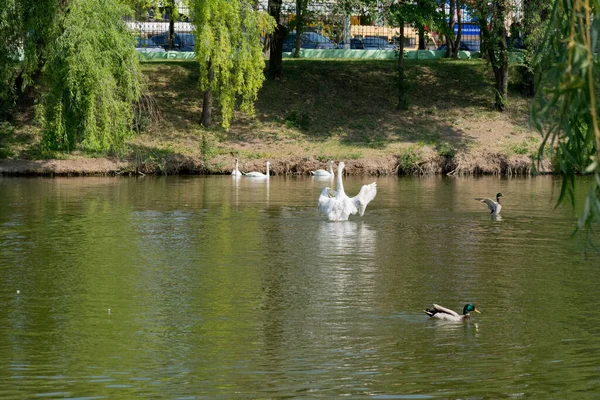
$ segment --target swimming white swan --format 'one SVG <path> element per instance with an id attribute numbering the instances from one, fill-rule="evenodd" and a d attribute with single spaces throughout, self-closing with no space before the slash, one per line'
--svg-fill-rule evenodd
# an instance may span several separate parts
<path id="1" fill-rule="evenodd" d="M 329 160 L 329 170 L 327 171 L 328 170 L 319 169 L 314 171 L 310 171 L 311 175 L 321 177 L 332 177 L 334 176 L 333 167 L 333 160 Z"/>
<path id="2" fill-rule="evenodd" d="M 256 178 L 269 178 L 269 171 L 270 163 L 268 160 L 266 163 L 266 174 L 262 174 L 264 173 L 253 171 L 255 172 L 250 172 L 243 174 L 247 177 Z"/>
<path id="3" fill-rule="evenodd" d="M 493 216 L 497 216 L 499 215 L 502 208 L 502 206 L 500 203 L 500 197 L 503 197 L 502 193 L 497 193 L 495 202 L 493 199 L 487 198 L 475 198 L 475 200 L 479 201 L 486 204 L 487 205 L 491 215 Z"/>
<path id="4" fill-rule="evenodd" d="M 235 161 L 235 167 L 233 171 L 231 173 L 232 176 L 237 177 L 242 176 L 242 173 L 239 171 L 238 166 L 238 158 L 236 158 Z"/>
<path id="5" fill-rule="evenodd" d="M 358 213 L 362 216 L 369 202 L 375 198 L 377 190 L 376 187 L 376 182 L 362 186 L 360 192 L 355 197 L 351 198 L 345 194 L 342 179 L 342 172 L 345 165 L 343 161 L 338 164 L 337 179 L 337 192 L 327 187 L 323 188 L 318 200 L 318 207 L 319 211 L 327 216 L 330 221 L 344 221 L 348 220 L 349 215 Z"/>

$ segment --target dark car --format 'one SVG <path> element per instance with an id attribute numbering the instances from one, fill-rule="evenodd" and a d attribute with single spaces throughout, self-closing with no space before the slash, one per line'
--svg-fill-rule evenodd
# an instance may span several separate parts
<path id="1" fill-rule="evenodd" d="M 360 49 L 360 50 L 364 49 L 364 47 L 361 39 L 354 39 L 354 38 L 350 40 L 350 49 Z M 342 49 L 346 48 L 343 46 L 345 45 L 343 41 L 339 43 L 338 48 Z"/>
<path id="2" fill-rule="evenodd" d="M 196 41 L 195 35 L 188 33 L 175 33 L 174 42 L 174 49 L 177 50 L 184 51 L 193 52 L 195 47 Z M 160 34 L 152 36 L 150 39 L 157 47 L 165 48 L 169 46 L 168 39 L 168 34 L 169 33 L 165 32 Z"/>
<path id="3" fill-rule="evenodd" d="M 304 32 L 302 35 L 301 44 L 301 48 L 310 49 L 334 49 L 336 46 L 330 39 L 315 32 Z M 283 46 L 283 52 L 289 52 L 294 51 L 295 47 L 296 37 L 296 32 L 291 32 L 284 41 Z"/>
<path id="4" fill-rule="evenodd" d="M 380 37 L 372 36 L 367 36 L 362 39 L 362 43 L 365 50 L 394 50 L 397 48 L 393 44 L 389 43 L 386 39 Z"/>
<path id="5" fill-rule="evenodd" d="M 475 51 L 469 47 L 465 42 L 461 41 L 460 40 L 459 47 L 459 51 Z M 447 44 L 443 44 L 436 49 L 445 51 L 447 48 Z"/>

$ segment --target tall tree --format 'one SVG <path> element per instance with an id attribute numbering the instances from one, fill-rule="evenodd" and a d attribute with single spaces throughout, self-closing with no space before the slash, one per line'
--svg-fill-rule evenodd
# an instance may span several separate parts
<path id="1" fill-rule="evenodd" d="M 389 23 L 393 26 L 399 27 L 399 44 L 397 64 L 397 73 L 398 102 L 397 109 L 405 109 L 408 105 L 408 99 L 407 84 L 405 80 L 404 44 L 405 42 L 405 25 L 408 24 L 415 26 L 422 24 L 426 21 L 433 21 L 433 14 L 429 13 L 436 8 L 421 8 L 418 3 L 408 0 L 390 0 L 384 4 L 384 12 Z"/>
<path id="2" fill-rule="evenodd" d="M 543 64 L 550 66 L 539 74 L 537 94 L 532 108 L 532 120 L 544 136 L 539 155 L 540 159 L 547 147 L 556 152 L 556 156 L 563 179 L 559 203 L 568 200 L 575 207 L 575 173 L 590 173 L 595 176 L 590 182 L 589 192 L 579 219 L 578 228 L 586 228 L 590 240 L 593 225 L 600 222 L 600 129 L 598 119 L 600 105 L 598 101 L 600 68 L 600 62 L 597 55 L 600 47 L 600 2 L 596 0 L 557 0 L 554 6 L 549 26 L 545 34 L 546 47 L 540 50 L 545 59 Z"/>
<path id="3" fill-rule="evenodd" d="M 541 72 L 542 64 L 542 54 L 541 50 L 544 44 L 544 35 L 547 29 L 549 22 L 551 10 L 556 0 L 549 1 L 539 0 L 524 0 L 523 5 L 523 17 L 519 24 L 522 29 L 524 52 L 523 66 L 520 67 L 522 78 L 522 86 L 524 94 L 531 97 L 535 96 L 535 76 Z M 514 31 L 510 37 L 516 36 Z"/>
<path id="4" fill-rule="evenodd" d="M 0 52 L 0 110 L 10 114 L 10 108 L 19 97 L 38 80 L 47 55 L 49 46 L 53 43 L 57 33 L 58 24 L 62 2 L 58 0 L 6 0 L 0 3 Z"/>
<path id="5" fill-rule="evenodd" d="M 302 35 L 304 31 L 308 9 L 308 0 L 296 0 L 296 14 L 294 24 L 295 24 L 296 34 L 295 41 L 294 58 L 300 57 L 300 53 L 302 42 Z"/>
<path id="6" fill-rule="evenodd" d="M 44 109 L 43 118 L 43 144 L 48 148 L 70 151 L 77 148 L 94 151 L 106 151 L 117 150 L 123 145 L 126 138 L 132 135 L 133 106 L 141 96 L 141 74 L 133 37 L 122 17 L 131 10 L 121 3 L 109 0 L 69 0 L 60 22 L 59 34 L 53 44 L 44 68 L 45 81 L 48 88 L 41 101 Z"/>
<path id="7" fill-rule="evenodd" d="M 493 71 L 495 82 L 495 99 L 493 108 L 499 111 L 504 111 L 507 105 L 508 93 L 508 56 L 506 21 L 508 6 L 508 0 L 474 0 L 474 8 L 478 20 L 483 41 L 482 45 L 490 63 Z"/>
<path id="8" fill-rule="evenodd" d="M 208 128 L 212 123 L 211 119 L 212 97 L 216 97 L 220 104 L 222 115 L 222 125 L 225 129 L 229 127 L 236 100 L 240 99 L 240 107 L 243 112 L 252 115 L 254 111 L 254 102 L 265 78 L 263 71 L 265 66 L 261 36 L 272 32 L 275 25 L 274 21 L 269 15 L 254 8 L 251 0 L 191 0 L 193 20 L 196 30 L 196 56 L 200 70 L 200 87 L 204 94 L 202 125 Z"/>
<path id="9" fill-rule="evenodd" d="M 460 43 L 462 35 L 462 4 L 460 0 L 449 0 L 449 7 L 448 24 L 444 27 L 444 31 L 446 40 L 446 57 L 457 58 L 460 47 Z M 456 28 L 457 33 L 455 33 L 455 26 Z"/>
<path id="10" fill-rule="evenodd" d="M 283 44 L 287 31 L 286 27 L 281 23 L 281 14 L 282 0 L 269 0 L 268 7 L 269 15 L 272 17 L 276 24 L 272 34 L 269 37 L 269 52 L 270 56 L 269 63 L 269 76 L 272 78 L 280 78 L 282 73 L 283 65 L 282 58 Z"/>

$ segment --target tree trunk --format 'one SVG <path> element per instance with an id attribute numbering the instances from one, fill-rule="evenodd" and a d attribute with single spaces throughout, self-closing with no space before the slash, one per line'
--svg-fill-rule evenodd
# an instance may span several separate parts
<path id="1" fill-rule="evenodd" d="M 305 10 L 304 8 L 305 0 L 296 0 L 296 36 L 295 43 L 294 58 L 300 58 L 300 52 L 302 41 L 302 35 L 304 28 L 304 16 Z"/>
<path id="2" fill-rule="evenodd" d="M 454 40 L 454 29 L 455 21 L 454 16 L 455 4 L 455 0 L 449 0 L 449 15 L 448 30 L 446 36 L 446 52 L 445 57 L 449 58 L 453 56 Z"/>
<path id="3" fill-rule="evenodd" d="M 351 16 L 349 15 L 345 15 L 344 18 L 343 35 L 344 49 L 348 49 L 347 50 L 351 49 Z"/>
<path id="4" fill-rule="evenodd" d="M 421 23 L 419 23 L 417 27 L 418 33 L 418 50 L 424 50 L 426 49 L 425 42 L 425 26 Z M 417 0 L 416 3 L 418 10 L 418 12 L 422 15 L 426 14 L 425 13 L 425 5 L 423 0 Z"/>
<path id="5" fill-rule="evenodd" d="M 418 29 L 418 42 L 419 40 L 418 50 L 424 50 L 426 49 L 425 42 L 425 31 L 424 26 L 420 26 Z"/>
<path id="6" fill-rule="evenodd" d="M 504 111 L 506 107 L 508 94 L 508 52 L 506 40 L 507 34 L 505 24 L 507 8 L 507 0 L 495 0 L 496 4 L 496 18 L 492 18 L 493 27 L 495 31 L 493 37 L 495 44 L 489 48 L 488 52 L 494 71 L 496 83 L 496 100 L 494 106 L 498 111 Z M 497 58 L 495 53 L 494 48 L 498 50 Z"/>
<path id="7" fill-rule="evenodd" d="M 175 46 L 175 32 L 174 25 L 175 21 L 174 14 L 174 1 L 170 1 L 168 8 L 169 16 L 169 30 L 168 41 L 169 39 L 168 46 L 169 50 L 172 50 Z"/>
<path id="8" fill-rule="evenodd" d="M 201 121 L 201 125 L 207 128 L 211 127 L 212 103 L 212 84 L 214 77 L 214 75 L 211 64 L 209 61 L 208 66 L 209 70 L 208 75 L 208 82 L 209 80 L 208 88 L 204 91 L 203 96 L 203 100 Z"/>
<path id="9" fill-rule="evenodd" d="M 398 102 L 397 109 L 402 110 L 406 109 L 408 105 L 404 66 L 405 65 L 404 58 L 404 21 L 400 20 L 400 41 L 398 53 L 398 93 Z"/>
<path id="10" fill-rule="evenodd" d="M 274 32 L 270 35 L 269 46 L 270 53 L 269 64 L 269 77 L 272 79 L 279 79 L 281 76 L 283 63 L 282 62 L 282 58 L 283 42 L 287 33 L 286 28 L 280 22 L 280 17 L 282 2 L 282 0 L 269 0 L 268 9 L 269 7 L 269 13 L 275 20 L 277 24 Z"/>
<path id="11" fill-rule="evenodd" d="M 456 0 L 455 8 L 456 8 L 458 32 L 453 44 L 452 54 L 452 58 L 458 59 L 458 55 L 460 48 L 460 42 L 462 38 L 462 26 L 461 5 L 460 0 Z"/>
<path id="12" fill-rule="evenodd" d="M 495 87 L 496 91 L 494 108 L 500 111 L 504 111 L 506 107 L 507 100 L 508 84 L 508 61 L 506 58 L 506 62 L 502 63 L 498 68 L 494 68 L 495 83 Z"/>

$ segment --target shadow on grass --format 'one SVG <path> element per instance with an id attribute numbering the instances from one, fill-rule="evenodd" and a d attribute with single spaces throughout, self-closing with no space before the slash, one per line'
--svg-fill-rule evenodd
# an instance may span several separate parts
<path id="1" fill-rule="evenodd" d="M 338 138 L 342 144 L 372 148 L 385 148 L 387 144 L 400 141 L 440 145 L 451 141 L 454 147 L 464 147 L 472 140 L 448 121 L 464 114 L 470 115 L 488 110 L 492 93 L 486 64 L 481 61 L 407 61 L 406 76 L 409 87 L 409 110 L 397 111 L 397 80 L 395 62 L 389 60 L 347 61 L 292 60 L 284 63 L 284 77 L 279 81 L 267 81 L 259 95 L 256 108 L 263 122 L 277 122 L 299 130 L 308 140 L 317 141 Z"/>

